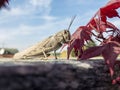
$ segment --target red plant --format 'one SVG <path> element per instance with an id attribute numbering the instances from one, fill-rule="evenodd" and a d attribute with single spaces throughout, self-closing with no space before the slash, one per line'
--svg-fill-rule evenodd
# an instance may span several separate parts
<path id="1" fill-rule="evenodd" d="M 120 53 L 120 36 L 115 36 L 117 37 L 110 37 L 109 39 L 105 40 L 103 44 L 100 46 L 98 46 L 92 47 L 84 51 L 80 59 L 83 60 L 89 59 L 89 58 L 102 55 L 102 56 L 104 59 L 109 68 L 111 77 L 113 77 L 114 73 L 114 67 L 117 63 L 118 64 L 120 65 L 120 62 L 116 60 L 118 56 Z M 119 83 L 120 81 L 116 80 L 114 80 L 114 82 L 118 81 Z"/>
<path id="2" fill-rule="evenodd" d="M 0 0 L 0 8 L 5 7 L 7 7 L 6 3 L 7 5 L 9 1 L 10 0 Z"/>
<path id="3" fill-rule="evenodd" d="M 116 9 L 118 9 L 120 6 L 120 0 L 111 0 L 103 7 L 101 7 L 91 20 L 90 20 L 86 26 L 80 26 L 73 34 L 72 33 L 71 40 L 68 45 L 68 58 L 69 60 L 69 56 L 73 48 L 74 50 L 74 52 L 78 59 L 79 60 L 85 60 L 90 58 L 93 57 L 97 56 L 102 55 L 105 61 L 109 68 L 111 77 L 113 77 L 114 73 L 114 67 L 117 63 L 118 64 L 120 65 L 120 62 L 116 60 L 116 59 L 120 53 L 120 31 L 116 26 L 111 23 L 107 21 L 107 18 L 120 17 Z M 92 41 L 91 37 L 94 36 L 95 36 L 96 40 L 102 39 L 101 44 L 98 46 L 93 47 L 89 48 L 86 50 L 83 48 L 86 42 L 87 43 L 88 41 Z M 109 37 L 105 38 L 103 34 L 105 32 L 111 32 L 111 34 L 107 33 L 109 34 Z M 120 82 L 120 77 L 117 77 L 117 78 L 113 80 L 113 83 Z M 98 33 L 97 35 L 91 31 L 93 31 L 93 30 L 97 33 Z M 109 31 L 108 29 L 109 27 Z"/>

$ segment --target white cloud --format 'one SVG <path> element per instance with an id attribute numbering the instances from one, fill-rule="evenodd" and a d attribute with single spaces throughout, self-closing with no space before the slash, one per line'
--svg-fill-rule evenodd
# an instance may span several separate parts
<path id="1" fill-rule="evenodd" d="M 47 22 L 41 25 L 38 26 L 34 25 L 36 26 L 26 25 L 22 24 L 17 27 L 11 27 L 13 28 L 5 27 L 0 27 L 0 32 L 1 34 L 0 39 L 0 43 L 7 42 L 8 45 L 9 43 L 9 46 L 13 46 L 19 48 L 17 49 L 22 49 L 26 47 L 26 46 L 30 46 L 30 42 L 32 44 L 34 44 L 34 42 L 40 41 L 46 38 L 47 37 L 52 35 L 58 32 L 59 31 L 67 28 L 70 20 L 69 18 L 66 19 L 52 22 Z M 31 39 L 32 41 L 29 40 Z M 24 46 L 23 44 L 24 41 Z M 27 39 L 28 37 L 28 41 Z"/>
<path id="2" fill-rule="evenodd" d="M 114 21 L 111 22 L 117 27 L 120 28 L 120 20 L 118 19 Z"/>
<path id="3" fill-rule="evenodd" d="M 31 19 L 41 19 L 45 21 L 51 21 L 56 19 L 56 17 L 52 16 L 50 16 L 51 6 L 51 4 L 52 0 L 28 0 L 30 1 L 26 0 L 21 4 L 21 2 L 19 6 L 19 4 L 15 6 L 11 6 L 10 9 L 11 10 L 2 9 L 1 13 L 0 14 L 1 18 L 0 19 L 0 24 L 4 23 L 13 22 L 11 23 L 17 22 L 21 22 L 21 23 L 25 21 L 26 20 L 30 21 L 28 20 Z M 12 2 L 15 3 L 15 1 Z"/>
<path id="4" fill-rule="evenodd" d="M 42 12 L 40 13 L 44 14 L 49 14 L 50 10 L 51 10 L 51 6 L 52 0 L 29 0 L 29 3 L 31 7 L 37 10 L 38 10 L 38 13 Z M 33 6 L 31 6 L 31 5 L 32 5 Z"/>
<path id="5" fill-rule="evenodd" d="M 107 1 L 104 0 L 100 0 L 102 1 L 100 2 L 96 0 L 91 0 L 87 1 L 83 0 L 67 0 L 68 3 L 72 3 L 75 4 L 79 5 L 77 4 L 82 5 L 94 5 L 102 3 L 103 5 L 107 3 L 109 1 L 105 0 Z M 104 1 L 104 2 L 103 3 L 103 1 Z M 74 2 L 75 3 L 73 3 L 73 2 Z"/>
<path id="6" fill-rule="evenodd" d="M 43 18 L 47 20 L 48 22 L 43 23 L 39 25 L 33 25 L 25 24 L 21 23 L 19 26 L 15 27 L 0 27 L 1 32 L 0 30 L 1 35 L 0 38 L 0 42 L 11 40 L 14 38 L 15 39 L 16 37 L 16 42 L 17 40 L 16 36 L 17 37 L 21 37 L 22 36 L 23 38 L 27 36 L 35 35 L 37 35 L 35 34 L 40 35 L 41 39 L 42 39 L 59 31 L 65 29 L 67 29 L 69 24 L 71 20 L 71 17 L 62 19 L 61 18 L 57 18 L 57 19 L 54 17 L 47 15 L 49 16 L 45 15 L 47 16 L 41 16 L 41 18 Z M 74 21 L 70 31 L 73 33 L 83 22 L 83 20 L 85 24 L 86 22 L 85 17 L 86 17 L 89 15 L 87 14 L 86 13 L 83 17 L 79 16 L 81 17 L 77 16 L 75 20 L 76 21 Z M 89 14 L 90 15 L 90 12 Z M 48 32 L 49 31 L 51 32 Z"/>
<path id="7" fill-rule="evenodd" d="M 27 13 L 25 12 L 24 11 L 22 8 L 18 7 L 13 7 L 15 8 L 11 8 L 8 12 L 7 10 L 3 10 L 3 13 L 7 16 L 8 15 L 12 16 L 16 16 L 25 15 Z"/>
<path id="8" fill-rule="evenodd" d="M 40 17 L 46 20 L 47 21 L 51 21 L 56 19 L 58 18 L 51 16 L 47 15 L 43 15 L 45 16 Z"/>
<path id="9" fill-rule="evenodd" d="M 4 12 L 1 12 L 5 14 L 3 15 L 28 15 L 32 14 L 32 15 L 36 13 L 38 13 L 42 15 L 44 14 L 44 13 L 48 15 L 51 9 L 51 4 L 52 0 L 29 0 L 29 3 L 28 0 L 25 1 L 27 2 L 25 2 L 21 5 L 13 6 L 15 7 L 10 7 L 10 10 L 3 9 L 2 11 Z"/>
<path id="10" fill-rule="evenodd" d="M 50 5 L 52 0 L 29 0 L 30 4 L 36 7 L 38 7 L 49 8 Z"/>
<path id="11" fill-rule="evenodd" d="M 69 28 L 68 27 L 69 23 L 71 19 L 72 18 L 68 16 L 67 18 L 63 17 L 51 16 L 50 14 L 51 10 L 51 6 L 52 0 L 23 0 L 27 2 L 24 2 L 21 6 L 21 4 L 17 6 L 12 6 L 10 11 L 7 11 L 3 10 L 0 15 L 1 16 L 0 21 L 0 32 L 1 34 L 0 39 L 0 43 L 5 42 L 10 46 L 7 47 L 12 46 L 19 48 L 17 49 L 22 49 L 32 44 L 34 44 L 34 42 L 40 41 L 45 38 L 61 30 Z M 79 13 L 79 14 L 73 23 L 70 30 L 72 33 L 81 25 L 86 25 L 89 20 L 95 13 L 93 13 L 97 11 L 92 11 L 81 13 L 83 14 Z M 84 3 L 84 1 L 83 0 L 79 0 L 81 1 Z M 14 26 L 10 26 L 9 24 L 13 25 Z M 8 25 L 9 26 L 7 28 L 6 25 Z M 17 3 L 18 0 L 16 0 Z M 78 0 L 76 1 L 77 3 L 78 1 Z M 88 18 L 89 16 L 89 19 Z"/>

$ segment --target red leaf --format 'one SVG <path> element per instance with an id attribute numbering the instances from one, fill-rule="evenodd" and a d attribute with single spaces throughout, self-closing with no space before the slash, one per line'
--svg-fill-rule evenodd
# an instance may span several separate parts
<path id="1" fill-rule="evenodd" d="M 6 3 L 7 5 L 9 1 L 10 0 L 0 0 L 0 8 L 5 7 L 7 7 Z"/>
<path id="2" fill-rule="evenodd" d="M 97 47 L 92 47 L 84 51 L 81 57 L 82 60 L 88 59 L 94 57 L 101 55 L 104 49 L 104 46 L 95 46 Z"/>
<path id="3" fill-rule="evenodd" d="M 82 49 L 83 45 L 84 47 L 84 42 L 88 40 L 91 40 L 91 33 L 86 26 L 82 26 L 78 28 L 72 35 L 71 42 L 69 43 L 67 52 L 68 58 L 69 60 L 69 56 L 73 48 L 74 48 L 75 52 L 75 53 L 77 56 L 78 57 L 79 57 L 83 50 Z"/>

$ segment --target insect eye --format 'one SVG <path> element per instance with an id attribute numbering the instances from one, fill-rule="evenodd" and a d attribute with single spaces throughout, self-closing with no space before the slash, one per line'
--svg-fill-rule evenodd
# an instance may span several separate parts
<path id="1" fill-rule="evenodd" d="M 67 31 L 65 29 L 64 34 L 67 34 Z"/>

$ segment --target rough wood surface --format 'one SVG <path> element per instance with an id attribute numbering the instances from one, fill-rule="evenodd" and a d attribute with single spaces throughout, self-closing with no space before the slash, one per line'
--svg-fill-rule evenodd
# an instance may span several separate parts
<path id="1" fill-rule="evenodd" d="M 109 73 L 109 71 L 103 60 L 97 60 L 83 61 L 65 60 L 50 60 L 45 61 L 41 60 L 31 61 L 23 61 L 19 60 L 21 61 L 5 61 L 2 63 L 0 63 L 0 90 L 120 90 L 120 87 L 119 89 L 118 85 L 112 85 L 111 83 L 111 79 Z"/>

